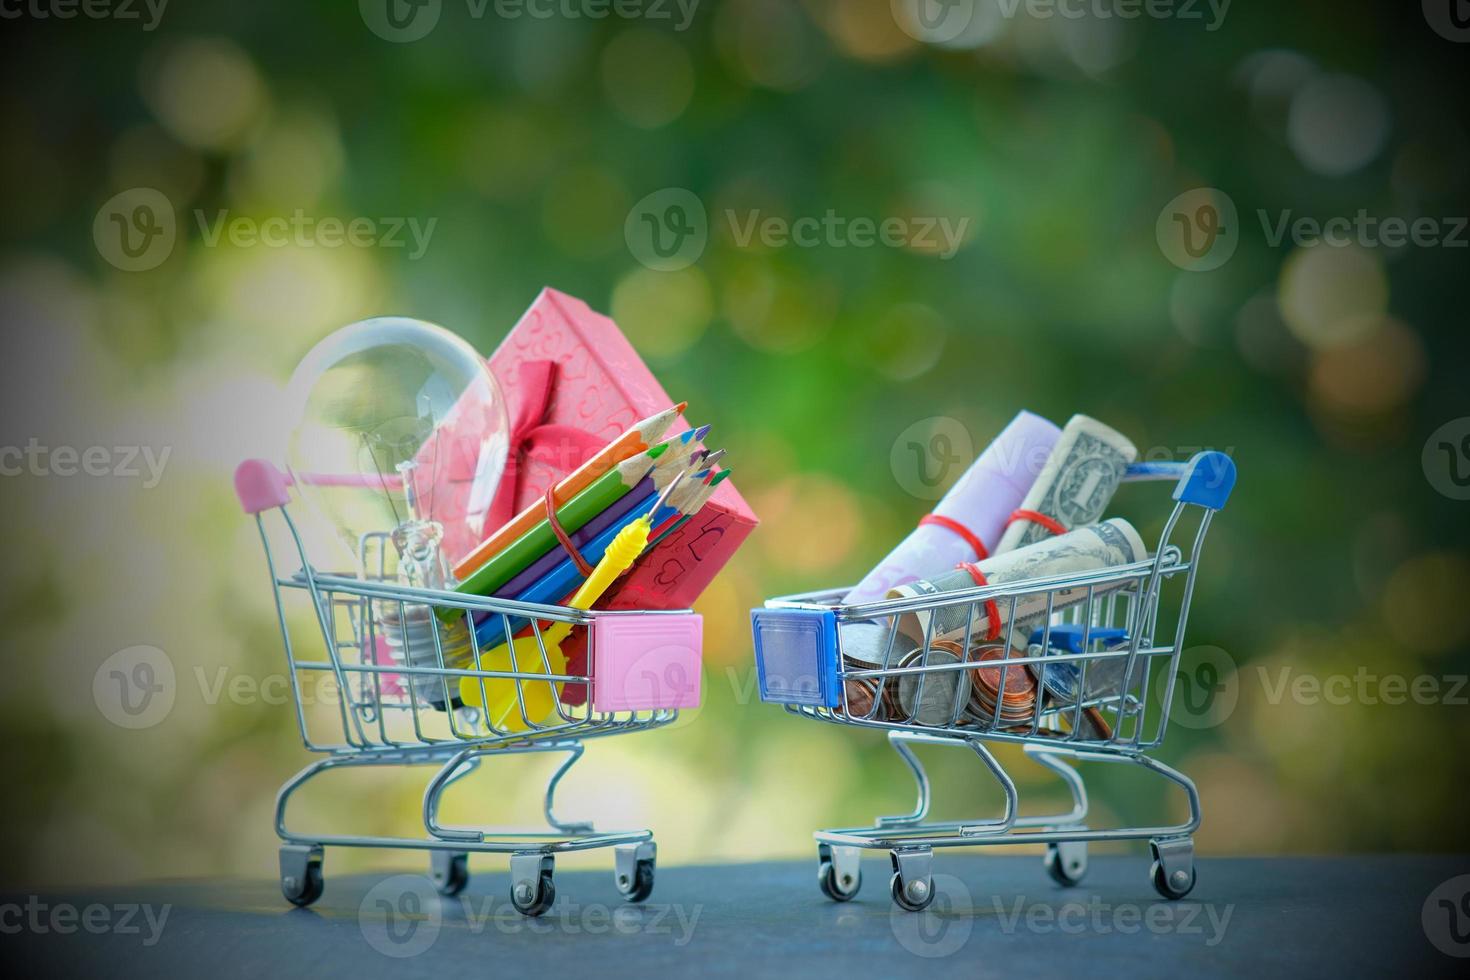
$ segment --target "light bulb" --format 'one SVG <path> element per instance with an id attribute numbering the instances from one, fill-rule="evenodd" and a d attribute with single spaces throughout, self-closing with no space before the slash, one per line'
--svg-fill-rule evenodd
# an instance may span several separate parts
<path id="1" fill-rule="evenodd" d="M 335 530 L 343 545 L 355 556 L 358 574 L 365 579 L 389 578 L 412 587 L 443 589 L 454 585 L 449 569 L 483 539 L 485 518 L 506 465 L 509 427 L 504 398 L 484 359 L 464 340 L 436 325 L 408 318 L 386 317 L 358 321 L 331 334 L 310 350 L 293 375 L 288 391 L 298 418 L 288 446 L 288 466 L 298 491 Z M 376 621 L 395 658 L 406 664 L 437 666 L 433 640 L 436 618 L 426 606 L 377 603 Z M 471 660 L 464 623 L 439 628 L 446 660 Z M 434 703 L 445 701 L 439 678 L 420 674 L 413 685 Z"/>

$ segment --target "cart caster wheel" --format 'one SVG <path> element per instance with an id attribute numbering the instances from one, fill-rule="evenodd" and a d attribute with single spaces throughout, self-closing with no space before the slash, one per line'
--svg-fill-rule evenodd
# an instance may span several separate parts
<path id="1" fill-rule="evenodd" d="M 1178 838 L 1170 840 L 1151 840 L 1150 845 L 1154 860 L 1150 870 L 1150 875 L 1153 885 L 1160 895 L 1167 899 L 1178 900 L 1189 894 L 1195 885 L 1196 877 L 1193 856 L 1193 844 L 1190 838 Z"/>
<path id="2" fill-rule="evenodd" d="M 322 869 L 323 852 L 321 847 L 297 845 L 283 845 L 280 849 L 281 887 L 283 895 L 289 902 L 298 907 L 306 907 L 318 900 L 324 892 L 324 877 Z"/>
<path id="3" fill-rule="evenodd" d="M 643 902 L 651 895 L 654 885 L 656 857 L 656 845 L 652 840 L 632 845 L 620 845 L 615 848 L 615 881 L 618 891 L 627 902 Z"/>
<path id="4" fill-rule="evenodd" d="M 1044 867 L 1049 876 L 1061 887 L 1074 887 L 1082 881 L 1088 871 L 1088 856 L 1085 842 L 1070 841 L 1066 842 L 1048 844 L 1045 852 Z"/>
<path id="5" fill-rule="evenodd" d="M 833 901 L 844 902 L 852 900 L 859 892 L 862 881 L 861 871 L 839 873 L 832 860 L 823 858 L 819 863 L 818 875 L 819 885 L 823 894 Z"/>
<path id="6" fill-rule="evenodd" d="M 1188 871 L 1176 870 L 1170 875 L 1166 876 L 1162 862 L 1155 860 L 1152 865 L 1150 873 L 1153 885 L 1161 896 L 1170 900 L 1182 899 L 1192 891 L 1197 878 L 1192 868 Z"/>
<path id="7" fill-rule="evenodd" d="M 435 850 L 431 854 L 431 878 L 439 894 L 446 897 L 452 897 L 461 893 L 469 883 L 468 854 L 464 852 L 451 852 Z"/>
<path id="8" fill-rule="evenodd" d="M 553 862 L 551 856 L 532 855 L 513 855 L 511 861 L 511 901 L 517 911 L 528 917 L 540 916 L 552 906 L 555 898 L 555 890 L 553 882 Z"/>
<path id="9" fill-rule="evenodd" d="M 895 873 L 891 880 L 891 891 L 894 902 L 902 909 L 912 912 L 924 911 L 934 900 L 932 881 L 927 877 L 914 879 L 905 883 L 900 873 Z"/>
<path id="10" fill-rule="evenodd" d="M 625 874 L 618 874 L 617 884 L 620 892 L 626 901 L 635 903 L 645 901 L 652 893 L 654 885 L 655 867 L 653 860 L 639 860 L 631 879 Z"/>

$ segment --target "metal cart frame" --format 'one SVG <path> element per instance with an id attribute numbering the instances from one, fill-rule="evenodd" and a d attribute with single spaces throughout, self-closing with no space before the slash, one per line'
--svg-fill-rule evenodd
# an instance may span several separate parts
<path id="1" fill-rule="evenodd" d="M 303 540 L 289 512 L 287 478 L 271 463 L 252 459 L 236 472 L 236 491 L 246 512 L 255 517 L 269 571 L 299 729 L 306 749 L 325 755 L 289 779 L 278 792 L 275 817 L 283 895 L 296 906 L 310 905 L 324 893 L 323 860 L 326 846 L 427 850 L 431 857 L 431 877 L 440 894 L 454 896 L 467 886 L 469 853 L 509 853 L 512 903 L 523 915 L 541 915 L 554 902 L 554 858 L 556 854 L 610 847 L 614 849 L 616 886 L 627 901 L 643 901 L 653 889 L 656 853 L 652 830 L 596 831 L 592 823 L 559 819 L 554 810 L 555 789 L 584 752 L 586 740 L 668 726 L 699 697 L 701 622 L 689 611 L 593 612 L 409 587 L 388 580 L 385 572 L 368 579 L 317 572 L 309 562 Z M 319 777 L 341 769 L 433 765 L 421 806 L 425 836 L 365 836 L 293 829 L 286 819 L 292 795 Z M 487 757 L 531 753 L 566 753 L 546 785 L 543 809 L 547 830 L 509 831 L 446 825 L 439 816 L 445 791 L 475 773 Z M 474 640 L 468 640 L 468 665 L 456 663 L 439 622 L 460 620 L 472 639 L 476 620 L 498 616 L 503 634 L 533 636 L 542 662 L 536 670 L 477 670 Z M 542 634 L 549 622 L 567 623 L 587 631 L 587 666 L 580 671 L 555 672 Z M 488 702 L 486 684 L 512 682 L 519 712 L 499 725 L 457 699 L 464 679 L 477 681 L 482 705 Z M 533 720 L 527 713 L 529 684 L 584 685 L 586 699 L 578 706 L 553 695 L 554 715 Z M 431 610 L 418 646 L 403 632 L 396 657 L 383 656 L 384 611 L 405 623 L 412 608 Z M 301 570 L 289 576 L 280 575 L 263 515 L 276 511 L 300 559 Z M 286 605 L 292 595 L 310 601 L 310 643 L 325 649 L 325 659 L 301 656 Z M 329 676 L 338 691 L 335 712 L 307 713 L 303 679 Z M 385 533 L 366 535 L 361 543 L 365 567 L 384 569 Z M 331 729 L 331 738 L 318 738 L 322 726 Z M 616 683 L 596 683 L 598 672 Z"/>
<path id="2" fill-rule="evenodd" d="M 860 850 L 889 849 L 893 870 L 889 888 L 897 906 L 920 911 L 933 901 L 932 852 L 937 847 L 1045 844 L 1045 870 L 1061 885 L 1076 885 L 1087 871 L 1088 842 L 1148 839 L 1153 857 L 1150 880 L 1164 898 L 1182 899 L 1195 885 L 1192 835 L 1202 820 L 1198 791 L 1188 776 L 1145 754 L 1162 744 L 1174 693 L 1170 683 L 1150 724 L 1150 676 L 1161 666 L 1171 680 L 1179 665 L 1199 560 L 1212 517 L 1226 503 L 1235 481 L 1235 463 L 1220 452 L 1202 452 L 1186 463 L 1147 463 L 1130 466 L 1124 482 L 1173 480 L 1175 502 L 1152 557 L 1135 563 L 1079 574 L 1040 578 L 905 599 L 842 605 L 845 588 L 778 598 L 751 612 L 762 698 L 805 718 L 883 731 L 917 782 L 918 798 L 912 813 L 878 818 L 873 826 L 816 831 L 819 886 L 833 900 L 850 901 L 861 887 Z M 1088 829 L 1089 801 L 1085 783 L 1074 762 L 1127 764 L 1157 775 L 1184 791 L 1189 818 L 1175 825 Z M 966 747 L 976 754 L 1001 788 L 1006 805 L 999 819 L 929 822 L 930 782 L 913 745 Z M 1067 812 L 1021 816 L 1017 786 L 988 746 L 991 741 L 1021 744 L 1027 757 L 1059 776 L 1068 788 L 1073 804 Z M 1014 657 L 1008 640 L 1001 660 L 977 661 L 970 656 L 989 603 L 1008 608 L 1007 630 L 1018 625 L 1017 610 L 1044 605 L 1025 656 Z M 1025 720 L 1002 719 L 1001 708 L 1012 668 L 1020 665 L 1039 681 Z M 864 663 L 844 656 L 844 631 L 855 626 L 882 629 L 887 643 L 881 664 Z M 934 657 L 936 612 L 964 609 L 964 656 Z M 1000 677 L 993 713 L 977 712 L 963 695 L 978 672 L 987 669 Z M 953 684 L 955 702 L 942 718 L 921 718 L 924 684 Z M 895 657 L 901 617 L 927 613 L 922 645 L 904 657 Z M 1170 636 L 1155 639 L 1164 593 L 1171 582 L 1178 583 L 1177 613 Z M 1059 704 L 1045 680 L 1050 670 L 1072 671 L 1075 695 Z M 1170 541 L 1188 510 L 1198 511 L 1198 526 L 1187 554 Z M 1087 685 L 1088 671 L 1118 678 L 1111 689 L 1091 693 Z M 912 709 L 883 693 L 910 682 Z M 1069 637 L 1076 649 L 1055 647 L 1055 640 Z M 1084 721 L 1084 711 L 1105 722 L 1099 727 Z"/>

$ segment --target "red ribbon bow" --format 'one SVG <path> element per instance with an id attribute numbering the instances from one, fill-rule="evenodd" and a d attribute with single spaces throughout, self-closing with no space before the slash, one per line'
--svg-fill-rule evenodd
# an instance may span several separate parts
<path id="1" fill-rule="evenodd" d="M 514 391 L 510 398 L 510 434 L 506 468 L 486 517 L 485 533 L 492 533 L 516 516 L 515 502 L 518 498 L 532 459 L 545 464 L 562 473 L 571 472 L 602 448 L 606 441 L 574 426 L 542 422 L 551 407 L 558 364 L 551 360 L 533 360 L 521 363 Z"/>

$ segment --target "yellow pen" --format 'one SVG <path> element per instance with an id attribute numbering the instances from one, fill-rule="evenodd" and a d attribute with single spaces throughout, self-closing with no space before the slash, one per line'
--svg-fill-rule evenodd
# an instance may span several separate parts
<path id="1" fill-rule="evenodd" d="M 522 682 L 512 678 L 485 678 L 465 677 L 460 680 L 460 698 L 466 706 L 480 706 L 483 679 L 487 722 L 500 729 L 517 732 L 529 730 L 528 722 L 542 724 L 554 713 L 563 682 Z M 687 471 L 670 482 L 647 512 L 628 524 L 610 541 L 600 561 L 566 605 L 571 609 L 587 610 L 645 549 L 652 530 L 652 519 L 683 479 Z M 499 645 L 481 655 L 478 669 L 522 673 L 541 673 L 550 665 L 549 673 L 564 674 L 567 666 L 559 646 L 572 630 L 572 624 L 558 621 L 539 631 L 539 640 L 536 632 Z M 544 645 L 546 659 L 540 656 Z"/>

